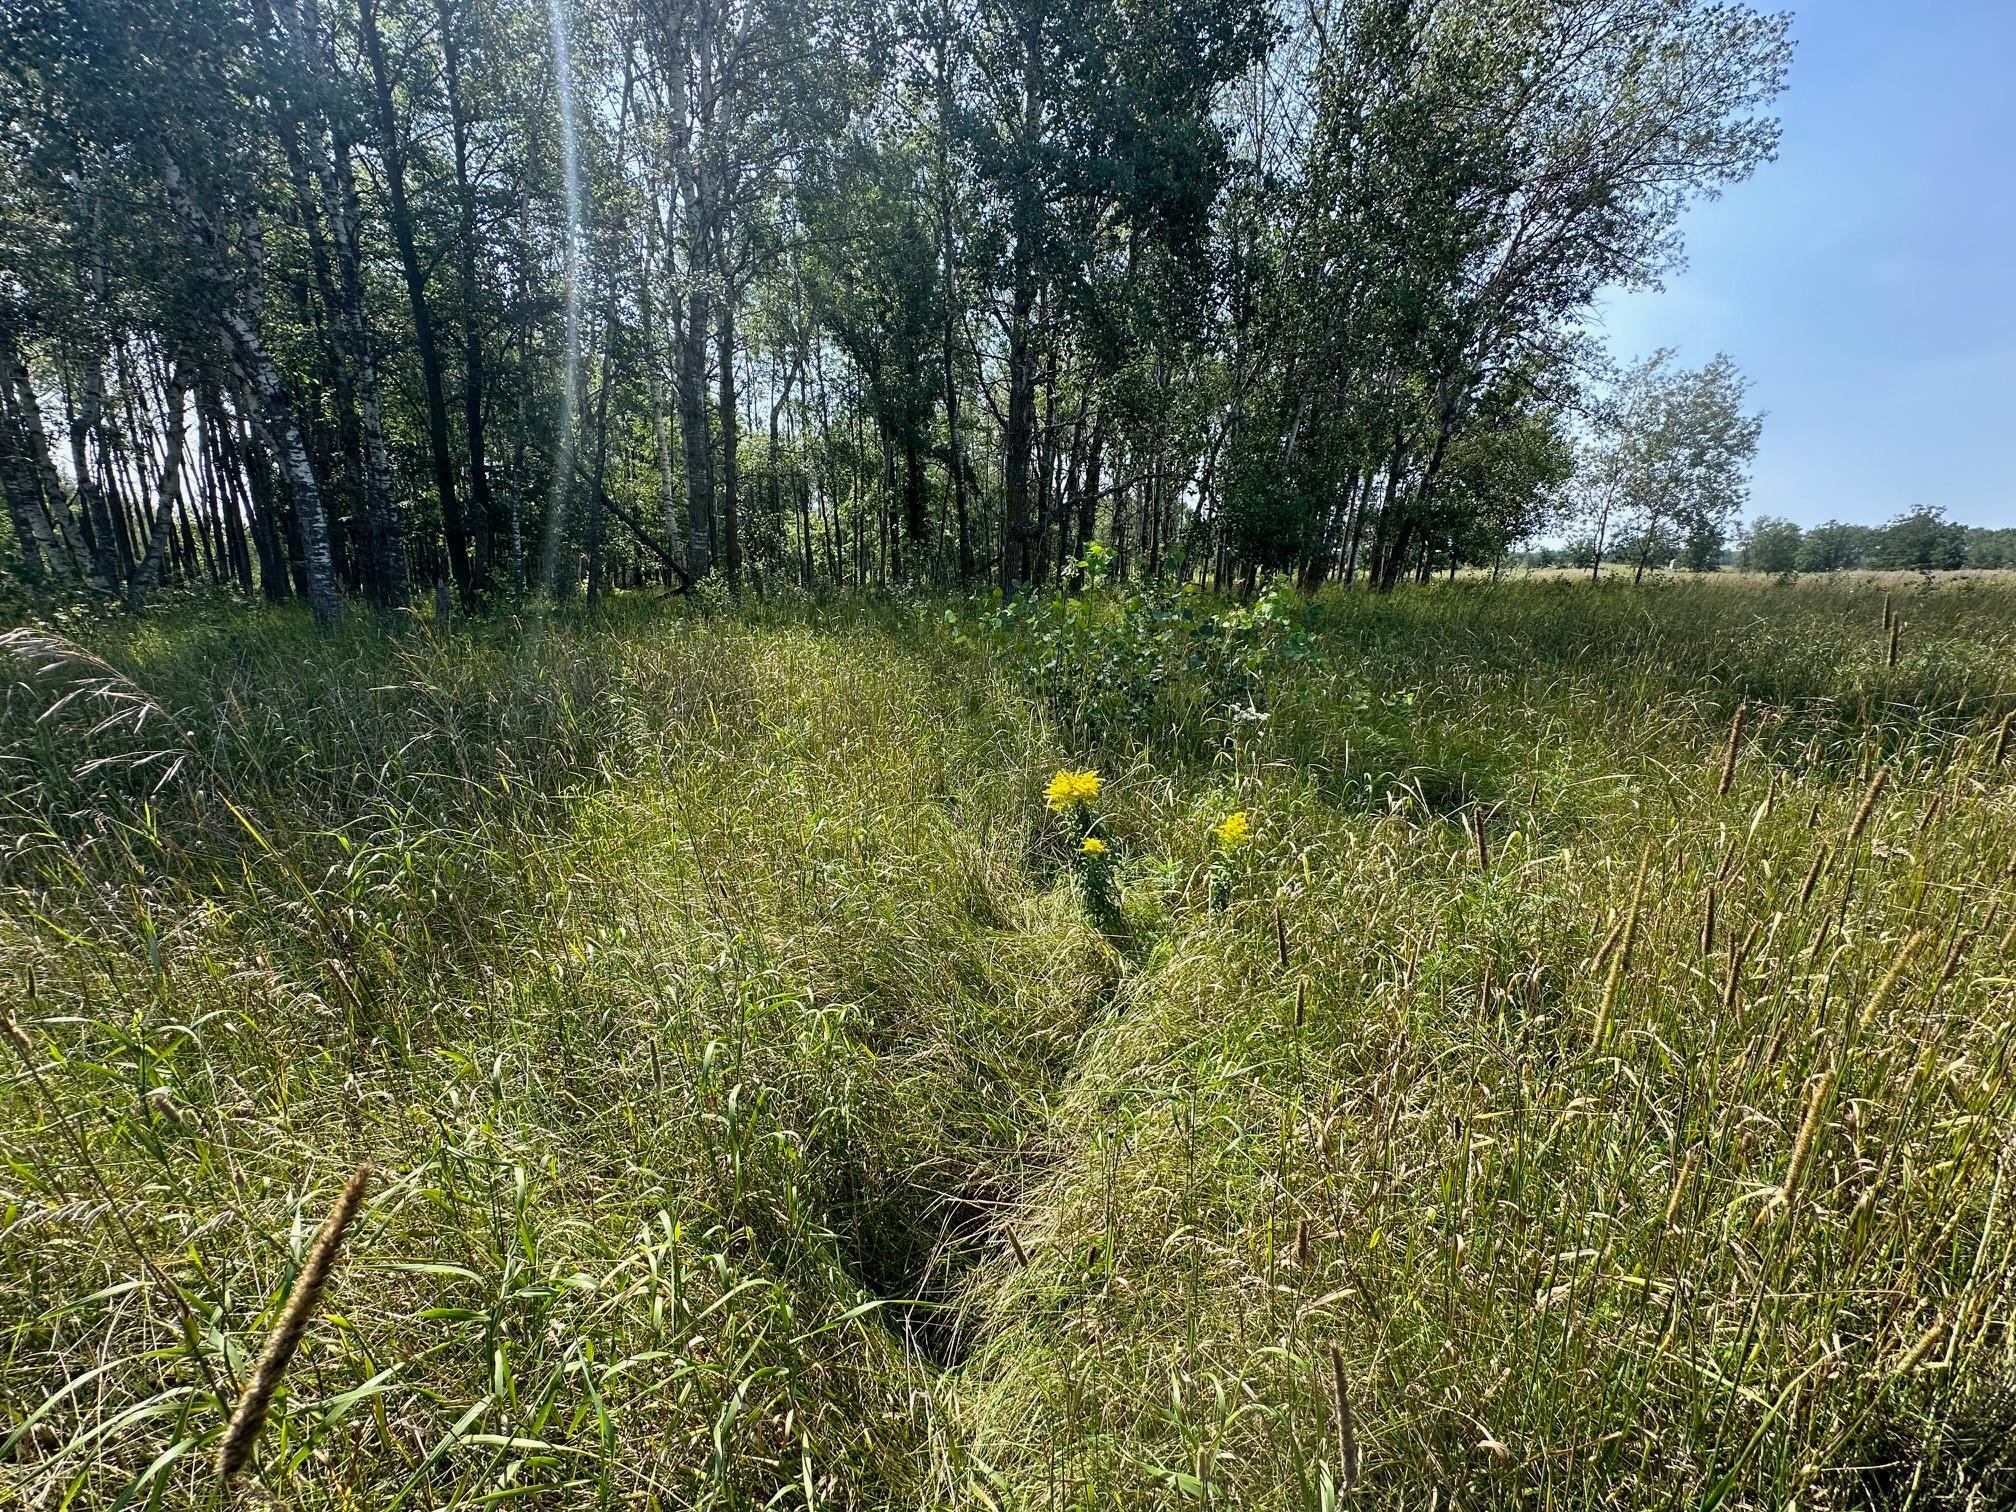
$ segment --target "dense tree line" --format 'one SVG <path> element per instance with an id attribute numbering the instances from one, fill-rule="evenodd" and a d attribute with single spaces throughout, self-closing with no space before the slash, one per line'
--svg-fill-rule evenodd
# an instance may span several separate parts
<path id="1" fill-rule="evenodd" d="M 1969 527 L 1949 519 L 1939 507 L 1917 506 L 1876 527 L 1830 520 L 1806 529 L 1787 519 L 1764 514 L 1729 536 L 1723 521 L 1692 535 L 1668 527 L 1649 530 L 1637 523 L 1611 540 L 1612 552 L 1599 554 L 1597 535 L 1583 532 L 1560 545 L 1545 545 L 1520 553 L 1519 564 L 1529 568 L 1573 568 L 1595 573 L 1603 560 L 1704 572 L 1731 569 L 1777 576 L 1859 570 L 1921 572 L 2016 569 L 2016 528 Z"/>
<path id="2" fill-rule="evenodd" d="M 1940 571 L 1966 568 L 2001 569 L 2016 567 L 2016 529 L 1971 528 L 1947 519 L 1942 509 L 1921 506 L 1901 514 L 1883 526 L 1873 527 L 1829 521 L 1805 530 L 1789 520 L 1759 517 L 1744 534 L 1733 559 L 1744 570 L 1775 574 L 1828 572 L 1846 570 Z"/>
<path id="3" fill-rule="evenodd" d="M 139 601 L 165 580 L 222 582 L 335 619 L 347 598 L 395 608 L 431 584 L 473 609 L 505 596 L 719 576 L 727 587 L 1063 582 L 1095 541 L 1123 574 L 1238 580 L 1272 568 L 1382 587 L 1444 565 L 1493 559 L 1560 501 L 1590 409 L 1584 314 L 1601 287 L 1653 283 L 1676 257 L 1679 211 L 1768 158 L 1788 48 L 1784 18 L 1700 0 L 963 0 L 19 0 L 0 50 L 0 544 L 8 571 Z"/>

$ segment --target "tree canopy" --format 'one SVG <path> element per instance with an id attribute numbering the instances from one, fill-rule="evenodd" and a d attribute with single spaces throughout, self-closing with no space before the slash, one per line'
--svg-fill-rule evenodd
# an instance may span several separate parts
<path id="1" fill-rule="evenodd" d="M 157 582 L 212 580 L 337 617 L 350 599 L 394 609 L 436 583 L 473 610 L 504 597 L 720 576 L 727 585 L 1060 584 L 1095 542 L 1123 574 L 1241 580 L 1267 568 L 1388 588 L 1404 576 L 1496 557 L 1562 506 L 1592 364 L 1583 318 L 1602 287 L 1653 284 L 1679 257 L 1678 213 L 1769 158 L 1789 45 L 1784 17 L 1706 0 L 1342 0 L 1297 9 L 1255 0 L 549 0 L 26 0 L 0 49 L 0 446 L 8 570 L 138 602 Z M 1686 450 L 1687 413 L 1741 398 L 1733 368 L 1712 367 L 1669 406 L 1670 445 L 1638 482 L 1644 536 L 1726 522 L 1733 459 Z"/>

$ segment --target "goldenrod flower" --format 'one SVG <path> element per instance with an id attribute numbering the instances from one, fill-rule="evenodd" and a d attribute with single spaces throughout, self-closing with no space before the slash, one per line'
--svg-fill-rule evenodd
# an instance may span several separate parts
<path id="1" fill-rule="evenodd" d="M 1227 814 L 1219 824 L 1213 828 L 1212 832 L 1219 845 L 1226 850 L 1231 850 L 1246 842 L 1252 833 L 1248 812 L 1241 810 Z"/>
<path id="2" fill-rule="evenodd" d="M 1108 847 L 1103 841 L 1094 836 L 1087 836 L 1081 843 L 1079 849 L 1082 854 L 1089 857 L 1098 857 L 1107 853 Z"/>
<path id="3" fill-rule="evenodd" d="M 1086 804 L 1097 798 L 1101 789 L 1101 778 L 1096 770 L 1074 771 L 1066 769 L 1057 771 L 1046 787 L 1045 794 L 1046 805 L 1053 812 L 1061 814 Z"/>

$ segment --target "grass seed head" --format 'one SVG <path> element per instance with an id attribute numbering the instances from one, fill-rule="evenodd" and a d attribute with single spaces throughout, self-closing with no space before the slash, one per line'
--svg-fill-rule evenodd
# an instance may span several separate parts
<path id="1" fill-rule="evenodd" d="M 1339 1467 L 1339 1492 L 1349 1492 L 1358 1482 L 1360 1467 L 1360 1451 L 1341 1350 L 1333 1344 L 1329 1350 L 1330 1357 Z"/>
<path id="2" fill-rule="evenodd" d="M 1892 1369 L 1891 1374 L 1899 1377 L 1908 1375 L 1920 1365 L 1938 1345 L 1946 1330 L 1946 1324 L 1943 1318 L 1935 1318 L 1932 1324 L 1925 1329 Z"/>
<path id="3" fill-rule="evenodd" d="M 1740 703 L 1735 711 L 1729 732 L 1717 790 L 1717 797 L 1726 796 L 1733 783 L 1741 741 L 1749 710 L 1748 703 Z"/>
<path id="4" fill-rule="evenodd" d="M 1812 1159 L 1826 1106 L 1836 1080 L 1836 1071 L 1830 1067 L 1815 1081 L 1777 1198 L 1781 1205 L 1791 1202 Z"/>
<path id="5" fill-rule="evenodd" d="M 1872 994 L 1857 1021 L 1857 1034 L 1866 1033 L 1893 993 L 1903 973 L 1912 959 L 1925 942 L 1925 934 L 1921 929 L 1908 937 L 1897 953 L 1890 967 Z"/>
<path id="6" fill-rule="evenodd" d="M 271 1400 L 299 1344 L 341 1249 L 345 1236 L 361 1205 L 370 1178 L 369 1166 L 360 1164 L 351 1176 L 309 1252 L 219 1444 L 216 1462 L 219 1479 L 227 1488 L 247 1464 L 255 1441 L 264 1425 Z"/>
<path id="7" fill-rule="evenodd" d="M 1860 838 L 1872 815 L 1879 799 L 1889 779 L 1891 768 L 1878 765 L 1870 781 L 1845 837 L 1845 843 L 1852 845 Z"/>

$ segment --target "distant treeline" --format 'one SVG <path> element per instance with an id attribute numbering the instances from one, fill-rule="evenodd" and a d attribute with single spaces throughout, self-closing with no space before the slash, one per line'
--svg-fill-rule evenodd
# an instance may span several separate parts
<path id="1" fill-rule="evenodd" d="M 1653 543 L 1651 558 L 1685 570 L 1710 571 L 1726 567 L 1771 574 L 1874 570 L 1919 571 L 2016 568 L 2016 528 L 1974 528 L 1947 519 L 1943 508 L 1921 506 L 1899 515 L 1880 527 L 1828 521 L 1808 529 L 1780 517 L 1761 516 L 1737 535 L 1732 548 L 1711 553 L 1691 548 L 1692 543 L 1666 540 Z M 1573 566 L 1588 569 L 1594 565 L 1596 553 L 1593 539 L 1577 539 L 1560 546 L 1541 547 L 1526 554 L 1525 563 L 1537 567 Z M 1628 561 L 1636 557 L 1642 545 L 1635 538 L 1622 543 L 1615 556 Z"/>

